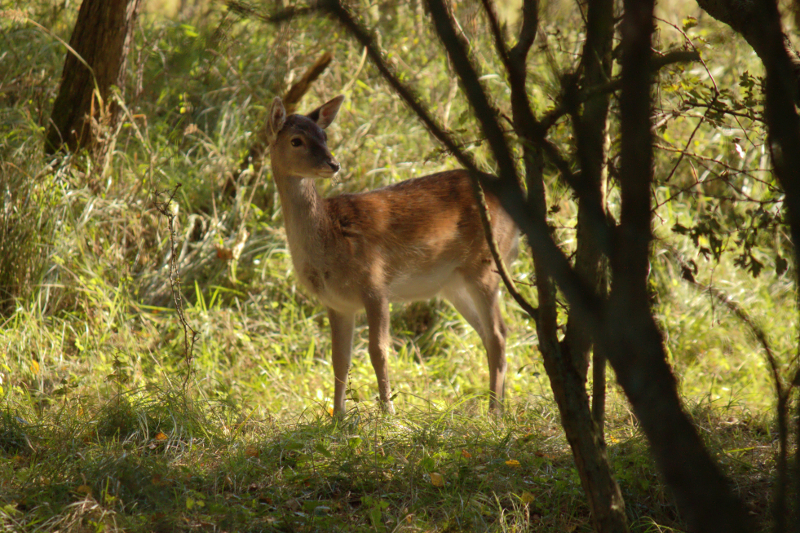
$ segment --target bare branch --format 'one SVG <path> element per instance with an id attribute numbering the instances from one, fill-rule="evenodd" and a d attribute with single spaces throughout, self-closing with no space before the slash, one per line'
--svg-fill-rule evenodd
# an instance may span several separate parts
<path id="1" fill-rule="evenodd" d="M 793 384 L 786 388 L 781 377 L 778 363 L 764 331 L 747 312 L 727 295 L 715 287 L 698 282 L 694 277 L 696 273 L 696 267 L 686 262 L 680 253 L 672 247 L 667 248 L 679 264 L 681 268 L 681 277 L 701 292 L 706 293 L 714 300 L 720 303 L 742 322 L 761 345 L 771 372 L 777 401 L 777 413 L 779 449 L 778 459 L 776 467 L 777 473 L 777 481 L 773 498 L 773 514 L 776 519 L 776 523 L 783 521 L 787 515 L 786 495 L 788 491 L 788 409 L 789 397 Z"/>
<path id="2" fill-rule="evenodd" d="M 159 197 L 164 192 L 154 191 L 153 204 L 157 211 L 167 217 L 170 239 L 169 280 L 176 311 L 182 326 L 184 335 L 184 356 L 187 366 L 187 373 L 183 384 L 185 388 L 192 373 L 193 350 L 197 333 L 189 324 L 184 314 L 182 294 L 180 288 L 180 277 L 177 264 L 177 245 L 175 231 L 175 213 L 170 207 L 181 185 L 180 183 L 175 186 L 167 201 L 160 202 Z"/>
<path id="3" fill-rule="evenodd" d="M 465 45 L 453 26 L 448 10 L 442 0 L 428 0 L 428 7 L 438 34 L 453 64 L 454 69 L 463 83 L 463 87 L 486 136 L 498 166 L 498 173 L 501 181 L 519 183 L 519 179 L 515 164 L 496 115 L 481 85 L 478 74 L 470 61 Z"/>
<path id="4" fill-rule="evenodd" d="M 693 51 L 678 50 L 666 53 L 662 56 L 652 57 L 649 62 L 650 68 L 654 73 L 666 66 L 676 63 L 702 61 L 698 52 Z M 579 92 L 569 104 L 574 105 L 578 105 L 586 102 L 598 96 L 615 92 L 621 89 L 622 85 L 622 80 L 620 76 L 605 83 L 586 88 Z M 542 130 L 547 131 L 561 118 L 565 115 L 569 113 L 569 108 L 566 102 L 560 102 L 557 106 L 546 113 L 540 123 Z"/>
<path id="5" fill-rule="evenodd" d="M 494 7 L 492 0 L 481 0 L 483 7 L 488 19 L 495 46 L 502 61 L 509 73 L 515 70 L 511 62 L 509 55 L 496 13 Z"/>
<path id="6" fill-rule="evenodd" d="M 538 9 L 539 5 L 538 0 L 524 0 L 523 7 L 523 21 L 521 27 L 519 39 L 517 43 L 512 49 L 510 53 L 516 62 L 524 64 L 528 53 L 535 40 L 538 30 Z"/>

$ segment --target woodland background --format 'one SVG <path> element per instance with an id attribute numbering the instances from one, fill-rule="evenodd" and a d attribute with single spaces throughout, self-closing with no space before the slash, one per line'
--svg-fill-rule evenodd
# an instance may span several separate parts
<path id="1" fill-rule="evenodd" d="M 46 147 L 61 75 L 80 2 L 0 1 L 0 516 L 2 528 L 14 531 L 483 531 L 698 530 L 660 474 L 639 421 L 609 367 L 603 444 L 624 504 L 624 524 L 600 521 L 566 439 L 533 320 L 512 298 L 505 298 L 509 364 L 506 414 L 498 420 L 486 415 L 487 370 L 479 338 L 449 305 L 438 301 L 393 307 L 391 372 L 398 415 L 387 419 L 377 409 L 363 316 L 356 331 L 348 418 L 337 422 L 329 416 L 333 386 L 326 312 L 295 283 L 270 167 L 255 158 L 268 104 L 287 93 L 326 52 L 332 57 L 298 106 L 307 111 L 339 93 L 347 96 L 328 141 L 343 169 L 336 183 L 320 184 L 326 194 L 356 192 L 461 165 L 431 134 L 386 81 L 364 49 L 335 16 L 298 10 L 291 2 L 142 1 L 125 66 L 124 85 L 97 104 L 99 150 L 71 148 L 67 158 Z M 785 194 L 773 174 L 764 115 L 765 67 L 744 38 L 688 1 L 658 4 L 652 49 L 670 60 L 657 70 L 652 85 L 653 211 L 647 294 L 684 407 L 750 523 L 740 527 L 782 531 L 796 507 L 794 393 L 798 338 L 795 253 L 784 211 Z M 345 6 L 373 35 L 387 65 L 426 102 L 431 114 L 482 168 L 497 173 L 495 157 L 423 2 L 357 0 Z M 538 4 L 538 30 L 527 59 L 527 95 L 538 117 L 564 105 L 586 41 L 587 6 L 579 3 L 549 1 Z M 478 1 L 451 3 L 451 13 L 485 89 L 512 137 L 511 83 L 495 50 L 491 19 Z M 548 225 L 554 240 L 570 260 L 576 256 L 578 197 L 552 162 L 543 165 Z M 607 213 L 620 218 L 620 88 L 609 85 Z M 522 298 L 541 306 L 529 247 L 510 270 Z M 568 112 L 552 121 L 547 139 L 565 155 L 580 153 Z M 512 46 L 523 22 L 518 2 L 497 2 L 496 18 Z M 170 266 L 176 268 L 186 323 L 197 333 L 189 351 L 171 285 Z M 569 304 L 560 292 L 554 300 L 560 340 L 566 329 Z M 789 43 L 795 38 L 794 5 L 781 5 Z M 623 49 L 618 30 L 610 56 L 617 76 Z M 515 162 L 520 165 L 525 144 L 511 140 Z M 103 122 L 106 106 L 117 106 L 118 121 Z M 776 379 L 784 388 L 786 404 L 776 400 Z"/>

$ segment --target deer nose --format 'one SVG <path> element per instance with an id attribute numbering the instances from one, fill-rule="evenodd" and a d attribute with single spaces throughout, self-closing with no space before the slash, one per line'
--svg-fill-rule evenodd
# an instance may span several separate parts
<path id="1" fill-rule="evenodd" d="M 335 160 L 330 160 L 329 159 L 328 164 L 333 171 L 335 173 L 339 171 L 341 167 L 339 163 Z"/>

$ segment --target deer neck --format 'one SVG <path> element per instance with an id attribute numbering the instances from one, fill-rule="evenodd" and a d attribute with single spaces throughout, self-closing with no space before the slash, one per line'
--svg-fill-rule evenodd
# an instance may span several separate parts
<path id="1" fill-rule="evenodd" d="M 308 258 L 321 252 L 325 236 L 329 230 L 328 218 L 324 206 L 324 201 L 318 192 L 313 179 L 294 176 L 280 176 L 276 174 L 275 180 L 281 201 L 289 246 L 293 259 Z"/>

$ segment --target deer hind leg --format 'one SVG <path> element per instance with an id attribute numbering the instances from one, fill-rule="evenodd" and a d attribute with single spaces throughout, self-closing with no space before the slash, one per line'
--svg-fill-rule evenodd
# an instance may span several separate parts
<path id="1" fill-rule="evenodd" d="M 490 411 L 497 413 L 502 412 L 504 396 L 505 379 L 507 367 L 505 352 L 506 326 L 500 311 L 498 296 L 498 287 L 496 282 L 469 281 L 465 279 L 463 285 L 450 288 L 444 291 L 444 296 L 449 300 L 476 331 L 479 335 L 486 350 L 489 368 Z"/>
<path id="2" fill-rule="evenodd" d="M 351 361 L 352 343 L 354 327 L 354 314 L 341 313 L 328 307 L 328 315 L 331 328 L 332 348 L 332 361 L 335 378 L 334 405 L 334 416 L 341 416 L 345 415 L 345 401 L 348 377 Z"/>
<path id="3" fill-rule="evenodd" d="M 394 409 L 391 399 L 391 389 L 388 372 L 388 355 L 390 347 L 390 324 L 389 303 L 386 298 L 370 298 L 365 303 L 365 307 L 369 332 L 369 354 L 377 379 L 379 391 L 379 397 L 382 409 L 387 413 L 394 414 Z"/>

